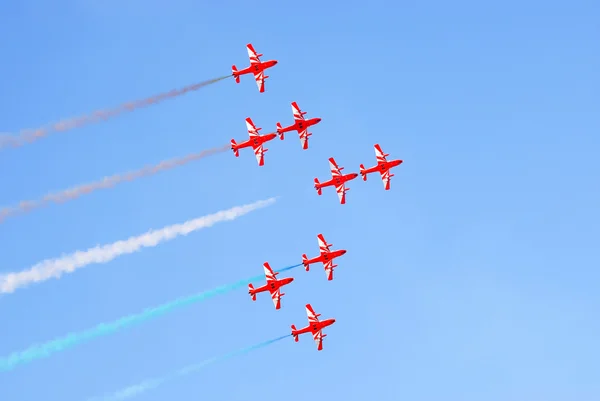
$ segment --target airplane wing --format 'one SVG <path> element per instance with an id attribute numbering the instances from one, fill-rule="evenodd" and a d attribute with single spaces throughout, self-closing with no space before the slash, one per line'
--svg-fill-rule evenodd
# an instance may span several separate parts
<path id="1" fill-rule="evenodd" d="M 275 309 L 280 309 L 281 294 L 280 289 L 280 288 L 277 289 L 273 291 L 270 291 L 271 297 L 275 307 Z"/>
<path id="2" fill-rule="evenodd" d="M 306 304 L 306 310 L 309 324 L 317 322 L 319 322 L 318 316 L 319 318 L 320 314 L 316 314 L 311 305 L 312 304 Z"/>
<path id="3" fill-rule="evenodd" d="M 324 263 L 324 267 L 326 274 L 328 280 L 333 280 L 333 262 L 334 261 L 330 260 Z"/>
<path id="4" fill-rule="evenodd" d="M 304 150 L 308 149 L 308 136 L 309 138 L 308 129 L 306 128 L 300 132 L 299 135 L 302 147 Z"/>
<path id="5" fill-rule="evenodd" d="M 380 171 L 381 176 L 382 180 L 385 190 L 389 190 L 390 188 L 391 175 L 390 170 L 385 170 L 387 171 Z"/>
<path id="6" fill-rule="evenodd" d="M 292 102 L 291 105 L 292 106 L 293 118 L 296 120 L 305 120 L 304 115 L 307 112 L 302 112 L 296 102 Z"/>
<path id="7" fill-rule="evenodd" d="M 251 65 L 252 64 L 260 63 L 260 61 L 259 57 L 263 55 L 262 54 L 258 54 L 254 49 L 252 44 L 247 44 L 247 50 Z"/>
<path id="8" fill-rule="evenodd" d="M 387 161 L 386 157 L 390 155 L 385 153 L 384 153 L 381 148 L 379 144 L 375 144 L 374 146 L 376 157 L 377 163 L 386 163 Z M 391 175 L 389 170 L 385 170 L 387 171 L 380 171 L 380 173 L 385 190 L 389 190 L 390 189 L 390 185 Z"/>
<path id="9" fill-rule="evenodd" d="M 341 172 L 342 169 L 343 171 L 343 166 L 342 168 L 338 167 L 337 163 L 336 162 L 332 156 L 330 159 L 329 157 L 330 168 L 332 177 L 338 177 L 342 175 Z"/>
<path id="10" fill-rule="evenodd" d="M 263 93 L 265 89 L 264 90 L 265 80 L 265 76 L 264 71 L 259 71 L 261 72 L 256 72 L 255 71 L 254 76 L 259 92 Z"/>
<path id="11" fill-rule="evenodd" d="M 263 166 L 264 164 L 264 149 L 262 144 L 261 144 L 257 146 L 254 146 L 253 144 L 253 149 L 259 166 Z"/>
<path id="12" fill-rule="evenodd" d="M 315 312 L 312 307 L 311 304 L 306 304 L 306 310 L 308 318 L 309 325 L 313 323 L 315 323 L 319 321 L 318 317 L 322 315 L 315 313 Z M 320 331 L 313 333 L 313 337 L 317 345 L 318 350 L 322 350 L 322 343 L 323 337 L 325 337 L 326 336 L 322 334 L 322 330 L 318 330 Z"/>
<path id="13" fill-rule="evenodd" d="M 341 172 L 345 167 L 339 167 L 335 161 L 333 157 L 329 158 L 331 174 L 333 178 L 339 177 L 343 176 Z M 337 194 L 341 204 L 345 204 L 345 194 L 347 190 L 343 181 L 335 186 Z"/>
<path id="14" fill-rule="evenodd" d="M 385 154 L 382 150 L 379 144 L 375 144 L 374 146 L 376 157 L 377 162 L 379 163 L 383 163 L 387 162 L 386 157 L 390 155 L 389 154 Z"/>
<path id="15" fill-rule="evenodd" d="M 335 186 L 337 192 L 340 203 L 341 204 L 345 204 L 345 196 L 346 190 L 345 183 L 343 183 Z"/>
<path id="16" fill-rule="evenodd" d="M 319 351 L 323 349 L 322 340 L 323 342 L 323 337 L 325 337 L 326 336 L 322 334 L 322 330 L 318 330 L 320 331 L 313 333 L 313 337 L 317 345 L 317 348 Z"/>
<path id="17" fill-rule="evenodd" d="M 258 130 L 249 116 L 246 120 L 247 130 L 250 137 L 251 138 L 255 137 L 260 136 L 259 131 L 262 128 L 258 128 Z"/>
<path id="18" fill-rule="evenodd" d="M 328 244 L 324 238 L 325 237 L 321 234 L 318 234 L 317 236 L 319 244 L 320 252 L 322 253 L 326 253 L 330 252 L 330 250 L 329 246 L 331 246 L 331 244 Z"/>
<path id="19" fill-rule="evenodd" d="M 264 271 L 266 278 L 267 281 L 277 281 L 276 277 L 277 273 L 274 273 L 268 262 L 265 262 L 263 266 L 264 267 Z"/>

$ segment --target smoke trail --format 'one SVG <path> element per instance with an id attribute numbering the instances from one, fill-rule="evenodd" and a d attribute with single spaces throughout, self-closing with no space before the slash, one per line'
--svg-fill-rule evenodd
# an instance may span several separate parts
<path id="1" fill-rule="evenodd" d="M 283 336 L 248 347 L 237 350 L 219 357 L 214 357 L 193 365 L 183 368 L 171 373 L 158 378 L 150 379 L 106 395 L 101 397 L 96 397 L 88 399 L 88 401 L 120 401 L 130 398 L 157 387 L 168 381 L 193 373 L 213 363 L 223 361 L 239 355 L 245 354 L 250 352 L 267 346 L 291 336 L 291 334 Z"/>
<path id="2" fill-rule="evenodd" d="M 24 287 L 32 283 L 44 281 L 53 278 L 59 278 L 65 273 L 71 273 L 78 269 L 94 263 L 106 263 L 121 255 L 133 253 L 145 247 L 153 247 L 161 243 L 175 238 L 181 235 L 185 235 L 204 228 L 210 227 L 219 222 L 233 220 L 257 209 L 271 205 L 275 202 L 277 198 L 271 198 L 249 204 L 235 207 L 178 224 L 165 227 L 158 230 L 151 230 L 141 235 L 133 237 L 102 246 L 97 246 L 84 251 L 77 251 L 71 254 L 55 259 L 48 259 L 38 263 L 29 269 L 24 271 L 0 275 L 0 293 L 11 293 L 20 287 Z"/>
<path id="3" fill-rule="evenodd" d="M 18 147 L 27 143 L 31 143 L 53 132 L 67 131 L 79 127 L 111 118 L 125 112 L 130 112 L 142 107 L 148 106 L 162 101 L 168 99 L 177 97 L 187 93 L 218 82 L 231 76 L 227 75 L 221 77 L 183 87 L 159 94 L 148 98 L 125 103 L 112 109 L 104 110 L 99 110 L 89 114 L 55 123 L 47 127 L 33 130 L 24 130 L 14 136 L 0 136 L 0 149 L 7 147 Z"/>
<path id="4" fill-rule="evenodd" d="M 46 195 L 41 200 L 27 201 L 22 201 L 16 206 L 0 209 L 0 223 L 6 218 L 12 216 L 28 212 L 32 210 L 46 206 L 50 203 L 62 203 L 96 191 L 97 190 L 109 188 L 126 181 L 131 181 L 177 167 L 182 166 L 190 162 L 195 161 L 214 154 L 223 152 L 231 148 L 229 144 L 225 146 L 211 149 L 185 156 L 185 157 L 163 161 L 156 165 L 152 166 L 147 166 L 138 170 L 106 177 L 99 181 L 79 186 L 59 192 Z"/>
<path id="5" fill-rule="evenodd" d="M 222 286 L 190 296 L 181 298 L 161 305 L 157 307 L 147 309 L 140 313 L 130 315 L 109 323 L 103 323 L 84 331 L 72 333 L 64 337 L 60 338 L 38 345 L 31 346 L 23 351 L 15 352 L 6 357 L 0 359 L 0 371 L 12 370 L 16 366 L 20 364 L 29 363 L 37 359 L 47 357 L 57 352 L 66 350 L 77 345 L 103 336 L 108 335 L 161 316 L 180 308 L 200 302 L 220 294 L 224 294 L 240 287 L 245 286 L 254 281 L 264 278 L 264 273 L 232 284 Z M 303 264 L 299 264 L 278 270 L 279 271 L 286 271 L 302 265 Z"/>

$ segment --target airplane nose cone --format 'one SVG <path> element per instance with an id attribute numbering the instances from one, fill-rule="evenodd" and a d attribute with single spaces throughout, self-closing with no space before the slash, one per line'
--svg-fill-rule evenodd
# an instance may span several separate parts
<path id="1" fill-rule="evenodd" d="M 336 321 L 336 319 L 332 319 L 332 323 L 335 323 Z"/>
<path id="2" fill-rule="evenodd" d="M 347 251 L 346 250 L 342 250 L 341 255 L 342 255 L 346 254 Z"/>
<path id="3" fill-rule="evenodd" d="M 322 118 L 317 118 L 316 122 L 317 120 L 317 124 L 318 123 L 322 121 Z"/>

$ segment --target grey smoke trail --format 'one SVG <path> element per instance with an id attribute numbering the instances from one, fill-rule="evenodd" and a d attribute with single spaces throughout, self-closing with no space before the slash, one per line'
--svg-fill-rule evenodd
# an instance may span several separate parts
<path id="1" fill-rule="evenodd" d="M 152 96 L 148 98 L 125 103 L 112 109 L 102 110 L 98 110 L 89 114 L 55 123 L 43 128 L 23 130 L 19 134 L 11 136 L 4 135 L 0 136 L 0 149 L 8 147 L 19 147 L 25 144 L 34 142 L 43 137 L 53 132 L 57 132 L 66 131 L 111 118 L 126 112 L 130 112 L 142 107 L 145 107 L 162 101 L 167 99 L 174 98 L 220 81 L 232 76 L 227 75 L 221 77 L 190 85 Z"/>
<path id="2" fill-rule="evenodd" d="M 223 152 L 230 149 L 230 145 L 219 147 L 192 154 L 183 157 L 160 162 L 161 163 L 151 166 L 147 166 L 138 170 L 106 177 L 99 181 L 78 186 L 58 192 L 49 194 L 38 200 L 22 201 L 17 205 L 0 209 L 0 223 L 8 217 L 25 213 L 46 206 L 51 203 L 63 203 L 70 200 L 76 199 L 83 195 L 92 193 L 98 190 L 110 188 L 123 182 L 136 180 L 136 179 L 156 174 L 163 171 L 178 167 L 214 154 Z"/>
<path id="3" fill-rule="evenodd" d="M 69 255 L 54 259 L 48 259 L 38 263 L 29 269 L 20 272 L 16 272 L 0 275 L 0 293 L 11 293 L 20 288 L 35 283 L 45 281 L 52 278 L 59 278 L 66 273 L 71 273 L 90 264 L 99 263 L 106 263 L 122 255 L 137 252 L 143 248 L 154 247 L 161 243 L 175 238 L 182 235 L 187 235 L 195 231 L 209 227 L 219 222 L 234 220 L 257 209 L 272 205 L 276 201 L 276 197 L 267 199 L 221 211 L 181 223 L 169 226 L 156 230 L 151 230 L 141 235 L 101 246 L 97 246 L 84 251 L 77 251 Z"/>

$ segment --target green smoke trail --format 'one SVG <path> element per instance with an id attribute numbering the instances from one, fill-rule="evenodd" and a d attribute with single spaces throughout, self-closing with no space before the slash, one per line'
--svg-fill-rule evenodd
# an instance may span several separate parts
<path id="1" fill-rule="evenodd" d="M 224 294 L 264 277 L 264 273 L 230 284 L 222 286 L 190 296 L 181 298 L 161 305 L 157 307 L 147 309 L 140 313 L 130 315 L 109 323 L 103 323 L 84 331 L 72 333 L 66 336 L 38 345 L 32 346 L 22 351 L 15 352 L 6 357 L 0 359 L 0 371 L 8 371 L 21 364 L 29 363 L 35 360 L 47 357 L 53 354 L 97 338 L 105 336 L 158 317 L 183 307 L 191 305 L 208 299 L 220 294 Z M 303 264 L 296 264 L 276 271 L 287 271 Z"/>
<path id="2" fill-rule="evenodd" d="M 163 384 L 168 381 L 193 373 L 213 363 L 226 360 L 236 356 L 244 354 L 262 348 L 291 336 L 290 334 L 284 336 L 263 342 L 255 345 L 240 349 L 218 357 L 214 357 L 203 361 L 197 364 L 191 365 L 171 373 L 158 378 L 149 379 L 135 385 L 130 386 L 104 396 L 91 398 L 87 401 L 121 401 L 138 395 L 144 392 L 155 388 Z"/>

